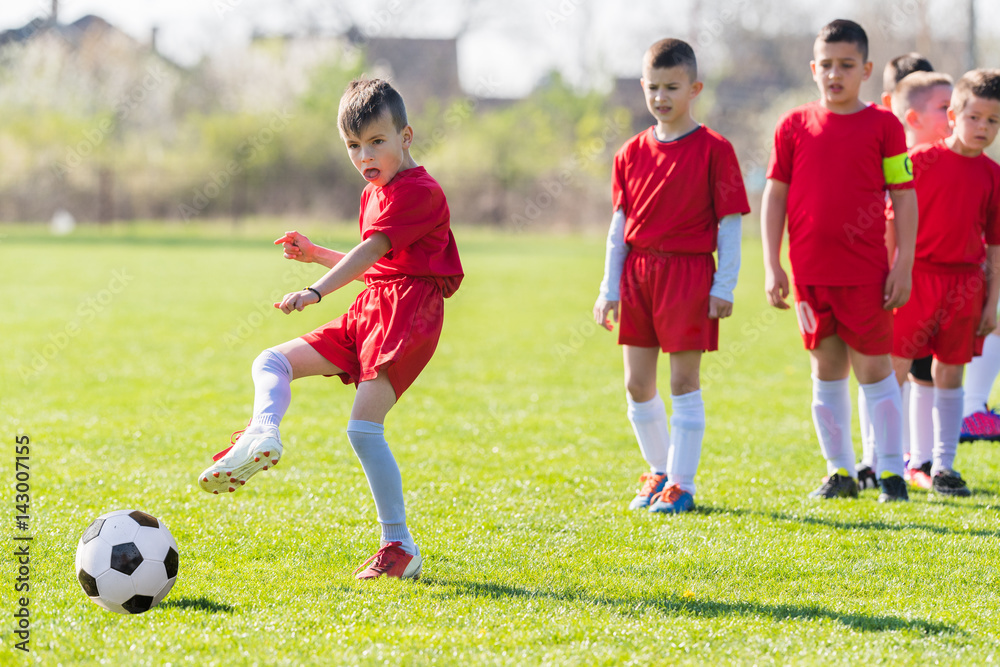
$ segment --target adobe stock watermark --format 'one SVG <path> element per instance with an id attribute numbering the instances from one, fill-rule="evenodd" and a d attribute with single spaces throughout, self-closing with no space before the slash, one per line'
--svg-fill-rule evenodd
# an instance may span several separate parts
<path id="1" fill-rule="evenodd" d="M 223 337 L 223 341 L 231 350 L 250 338 L 254 332 L 264 324 L 266 318 L 281 312 L 275 308 L 273 304 L 280 301 L 285 294 L 292 290 L 300 289 L 300 285 L 316 278 L 316 267 L 306 263 L 297 262 L 283 274 L 279 287 L 270 292 L 267 300 L 262 300 L 229 331 Z"/>
<path id="2" fill-rule="evenodd" d="M 161 63 L 155 62 L 147 66 L 145 76 L 113 105 L 113 117 L 103 119 L 94 126 L 83 131 L 83 139 L 67 148 L 64 158 L 52 167 L 52 172 L 59 176 L 63 176 L 70 170 L 79 166 L 98 149 L 119 124 L 126 120 L 136 108 L 146 100 L 150 92 L 162 83 L 166 75 L 166 70 Z"/>
<path id="3" fill-rule="evenodd" d="M 909 28 L 913 19 L 917 14 L 926 9 L 926 3 L 919 0 L 896 0 L 898 1 L 879 6 L 883 13 L 877 24 L 878 29 L 884 38 L 894 38 L 909 36 L 910 32 Z"/>
<path id="4" fill-rule="evenodd" d="M 109 307 L 118 295 L 122 293 L 133 280 L 125 267 L 114 270 L 106 287 L 82 300 L 76 310 L 76 316 L 57 330 L 48 334 L 42 347 L 34 353 L 28 366 L 18 365 L 18 373 L 22 381 L 26 383 L 46 370 L 49 366 L 71 343 L 81 332 L 86 325 L 92 322 Z"/>
<path id="5" fill-rule="evenodd" d="M 734 0 L 731 2 L 727 2 L 723 8 L 709 19 L 703 22 L 695 38 L 696 46 L 700 48 L 709 46 L 724 36 L 725 29 L 740 19 L 740 11 L 752 6 L 751 0 Z"/>
<path id="6" fill-rule="evenodd" d="M 361 49 L 372 39 L 381 35 L 403 11 L 403 3 L 399 0 L 389 0 L 383 8 L 376 10 L 369 19 L 355 26 L 358 37 L 355 41 L 347 41 L 344 45 L 343 53 L 346 58 L 355 58 L 361 56 Z"/>
<path id="7" fill-rule="evenodd" d="M 594 137 L 567 159 L 552 178 L 540 180 L 542 191 L 532 197 L 526 197 L 522 211 L 510 215 L 508 226 L 519 233 L 535 222 L 574 184 L 579 172 L 602 156 L 605 152 L 609 143 L 619 141 L 628 126 L 623 117 L 616 114 L 605 123 L 599 136 Z"/>
<path id="8" fill-rule="evenodd" d="M 236 146 L 236 157 L 226 163 L 224 167 L 210 173 L 204 183 L 194 188 L 190 201 L 178 204 L 178 212 L 185 222 L 189 222 L 192 218 L 197 216 L 225 191 L 232 182 L 233 178 L 244 171 L 248 163 L 256 157 L 261 150 L 274 141 L 279 134 L 286 128 L 294 118 L 294 114 L 284 110 L 273 113 L 269 122 L 254 134 L 247 137 Z"/>
<path id="9" fill-rule="evenodd" d="M 446 140 L 450 133 L 466 122 L 471 119 L 481 100 L 492 96 L 498 89 L 501 82 L 481 75 L 477 83 L 473 93 L 452 104 L 444 114 L 444 127 L 438 127 L 431 131 L 427 137 L 420 137 L 420 141 L 410 150 L 417 161 L 421 161 L 436 148 Z"/>

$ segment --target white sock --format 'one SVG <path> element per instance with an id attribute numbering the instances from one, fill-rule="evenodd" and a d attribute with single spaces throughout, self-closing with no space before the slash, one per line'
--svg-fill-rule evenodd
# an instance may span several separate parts
<path id="1" fill-rule="evenodd" d="M 962 420 L 961 409 L 963 405 L 963 396 L 964 392 L 962 388 L 950 389 L 934 388 L 934 400 L 933 413 L 934 437 L 932 475 L 941 470 L 953 469 Z"/>
<path id="2" fill-rule="evenodd" d="M 876 453 L 875 454 L 874 434 L 867 409 L 867 405 L 863 395 L 859 391 L 858 399 L 859 420 L 860 424 L 862 447 L 862 455 L 861 462 L 874 470 Z"/>
<path id="3" fill-rule="evenodd" d="M 292 377 L 292 368 L 288 360 L 282 353 L 272 349 L 266 349 L 253 362 L 251 373 L 255 391 L 253 414 L 250 426 L 277 428 L 289 406 L 291 397 L 290 384 Z"/>
<path id="4" fill-rule="evenodd" d="M 909 419 L 909 408 L 913 383 L 906 379 L 901 386 L 901 404 L 902 426 L 901 432 L 902 434 L 902 444 L 904 453 L 910 451 L 910 441 L 911 435 Z"/>
<path id="5" fill-rule="evenodd" d="M 361 463 L 376 505 L 378 519 L 382 532 L 381 540 L 383 544 L 393 541 L 399 541 L 403 550 L 412 555 L 419 553 L 406 525 L 405 512 L 401 477 L 398 466 L 384 437 L 384 425 L 372 422 L 359 420 L 349 420 L 347 428 L 347 435 L 353 448 Z"/>
<path id="6" fill-rule="evenodd" d="M 627 416 L 632 426 L 641 451 L 652 472 L 661 474 L 667 472 L 670 442 L 668 423 L 664 404 L 658 393 L 651 399 L 644 402 L 634 402 L 631 397 L 627 396 Z"/>
<path id="7" fill-rule="evenodd" d="M 670 422 L 672 433 L 672 443 L 668 465 L 668 483 L 678 485 L 682 490 L 694 495 L 696 491 L 694 479 L 699 464 L 702 444 L 705 428 L 705 414 L 701 391 L 697 390 L 686 394 L 671 396 L 673 412 Z"/>
<path id="8" fill-rule="evenodd" d="M 909 468 L 914 469 L 933 459 L 934 436 L 933 412 L 935 387 L 912 383 L 908 420 L 910 425 L 910 453 Z"/>
<path id="9" fill-rule="evenodd" d="M 985 410 L 995 380 L 1000 372 L 1000 336 L 989 334 L 985 338 L 982 356 L 976 357 L 966 366 L 964 384 L 963 418 L 975 412 Z"/>
<path id="10" fill-rule="evenodd" d="M 864 394 L 874 429 L 876 452 L 876 474 L 880 480 L 885 471 L 902 476 L 904 472 L 902 437 L 902 421 L 901 390 L 894 373 L 890 373 L 886 378 L 879 382 L 859 385 L 860 391 Z"/>
<path id="11" fill-rule="evenodd" d="M 827 464 L 827 473 L 832 474 L 843 468 L 850 476 L 856 476 L 853 446 L 850 439 L 851 407 L 848 379 L 833 381 L 822 381 L 812 375 L 813 389 L 812 414 L 820 447 Z"/>

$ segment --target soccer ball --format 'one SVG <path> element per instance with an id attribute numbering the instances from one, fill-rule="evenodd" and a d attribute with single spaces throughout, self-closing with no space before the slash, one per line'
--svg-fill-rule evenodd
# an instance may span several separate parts
<path id="1" fill-rule="evenodd" d="M 85 592 L 93 602 L 110 611 L 135 614 L 145 612 L 160 603 L 168 593 L 176 580 L 179 556 L 176 542 L 164 524 L 149 514 L 136 510 L 119 510 L 102 515 L 92 522 L 84 532 L 78 544 L 75 563 L 77 577 Z"/>

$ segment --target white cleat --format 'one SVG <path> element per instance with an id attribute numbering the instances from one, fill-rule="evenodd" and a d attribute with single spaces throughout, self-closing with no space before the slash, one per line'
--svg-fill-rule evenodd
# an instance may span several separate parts
<path id="1" fill-rule="evenodd" d="M 234 445 L 214 456 L 215 463 L 199 475 L 199 486 L 207 492 L 215 494 L 222 492 L 233 492 L 242 486 L 255 474 L 277 464 L 283 451 L 278 430 L 272 427 L 259 430 L 248 429 L 235 437 Z"/>

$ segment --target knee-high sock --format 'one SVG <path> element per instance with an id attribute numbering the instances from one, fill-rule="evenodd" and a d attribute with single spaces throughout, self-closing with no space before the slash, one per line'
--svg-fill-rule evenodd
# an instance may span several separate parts
<path id="1" fill-rule="evenodd" d="M 253 363 L 251 372 L 255 391 L 252 426 L 277 428 L 289 406 L 291 397 L 290 384 L 292 377 L 292 368 L 288 360 L 282 353 L 272 349 L 267 349 L 260 353 Z"/>
<path id="2" fill-rule="evenodd" d="M 670 422 L 672 433 L 672 439 L 668 464 L 668 483 L 677 484 L 681 489 L 694 495 L 696 491 L 694 479 L 699 464 L 703 438 L 705 430 L 705 414 L 701 391 L 697 390 L 686 394 L 672 396 L 673 413 Z"/>
<path id="3" fill-rule="evenodd" d="M 953 468 L 962 421 L 961 410 L 963 403 L 963 388 L 951 389 L 934 388 L 934 405 L 933 409 L 934 439 L 932 473 Z"/>
<path id="4" fill-rule="evenodd" d="M 902 420 L 903 420 L 900 388 L 894 373 L 890 373 L 886 378 L 879 382 L 859 385 L 859 389 L 865 396 L 874 431 L 876 450 L 876 474 L 881 478 L 882 473 L 887 471 L 893 474 L 903 476 L 904 470 L 902 435 Z"/>
<path id="5" fill-rule="evenodd" d="M 976 357 L 966 366 L 964 384 L 964 397 L 963 418 L 975 412 L 985 410 L 992 387 L 1000 371 L 1000 336 L 989 334 L 985 338 L 982 356 Z"/>
<path id="6" fill-rule="evenodd" d="M 867 409 L 867 405 L 863 395 L 859 391 L 858 398 L 858 407 L 862 446 L 862 453 L 861 462 L 874 470 L 876 457 L 874 441 L 874 434 Z"/>
<path id="7" fill-rule="evenodd" d="M 631 397 L 627 396 L 627 415 L 637 439 L 642 455 L 650 467 L 651 472 L 666 473 L 669 452 L 670 438 L 665 406 L 660 396 L 656 394 L 652 399 L 642 402 L 634 402 Z"/>
<path id="8" fill-rule="evenodd" d="M 372 422 L 359 420 L 349 420 L 347 428 L 347 435 L 353 448 L 361 463 L 376 505 L 378 519 L 382 532 L 382 542 L 398 541 L 402 542 L 402 549 L 411 555 L 418 552 L 406 525 L 405 512 L 401 476 L 396 462 L 384 437 L 384 425 Z"/>
<path id="9" fill-rule="evenodd" d="M 823 381 L 813 376 L 813 394 L 812 411 L 815 428 L 822 452 L 827 464 L 827 471 L 830 475 L 842 468 L 848 475 L 855 476 L 854 454 L 850 436 L 851 408 L 848 379 L 832 381 Z"/>
<path id="10" fill-rule="evenodd" d="M 910 435 L 910 455 L 909 468 L 916 468 L 933 459 L 934 435 L 933 411 L 935 391 L 934 387 L 920 384 L 912 383 L 909 411 Z"/>

